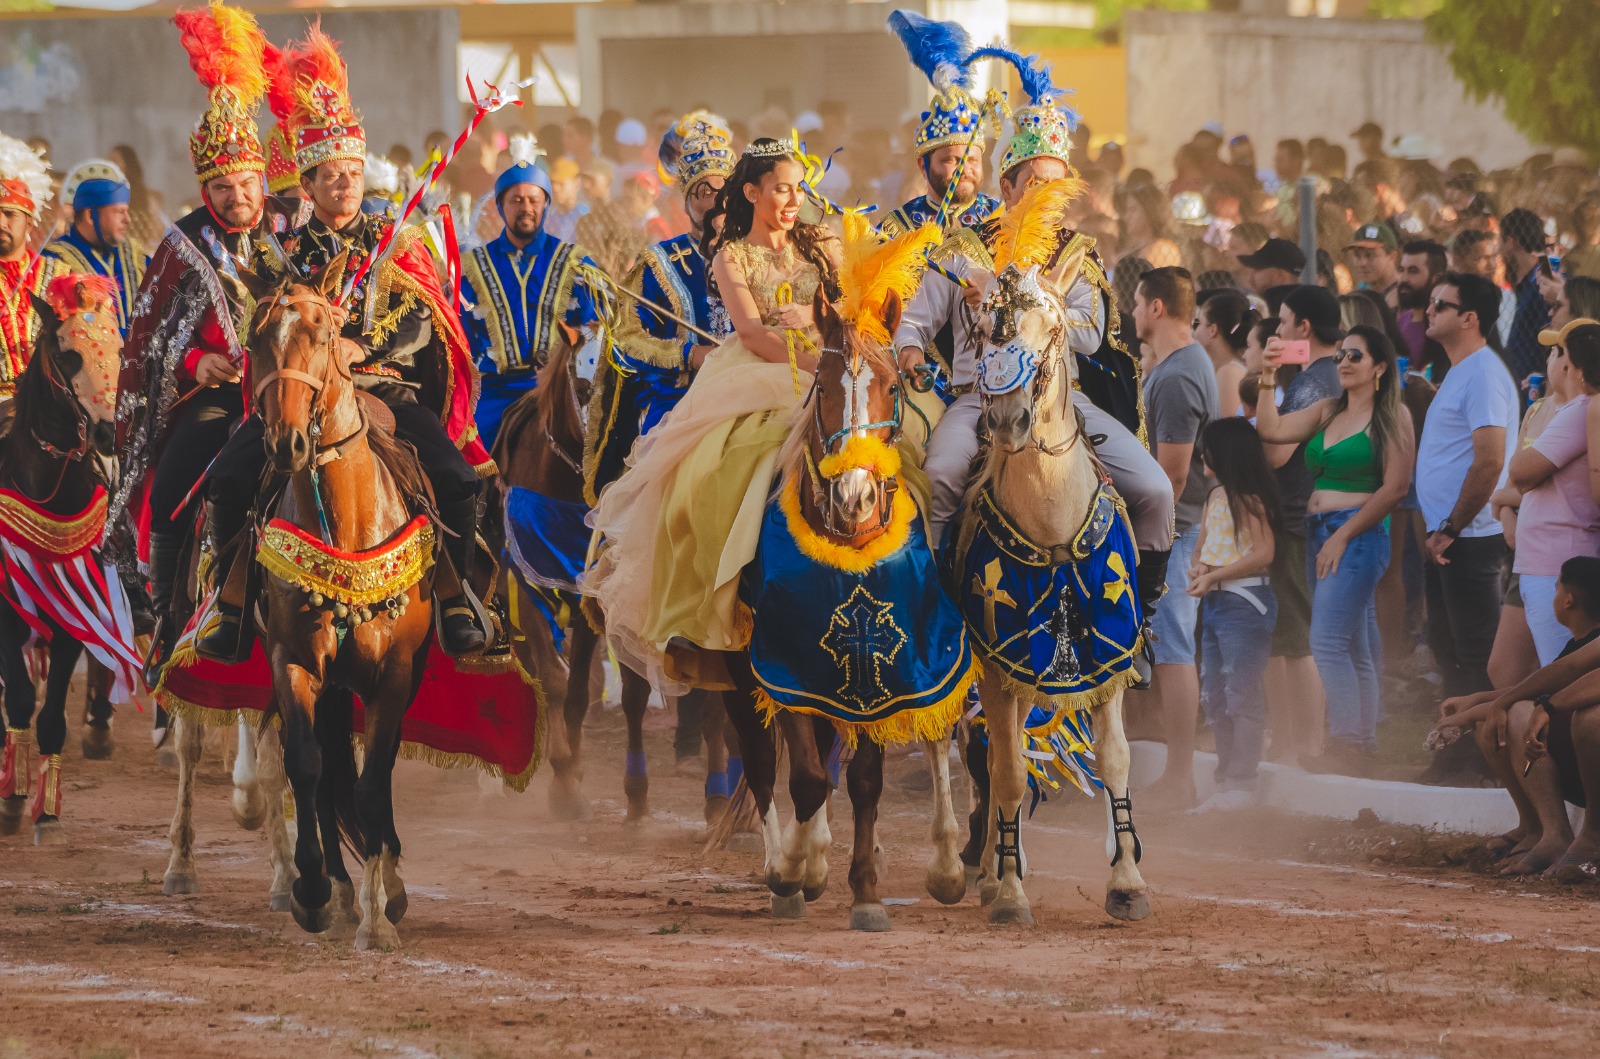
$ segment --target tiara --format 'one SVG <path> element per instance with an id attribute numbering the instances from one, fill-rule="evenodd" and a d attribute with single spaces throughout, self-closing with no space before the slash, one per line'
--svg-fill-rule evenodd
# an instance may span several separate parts
<path id="1" fill-rule="evenodd" d="M 758 158 L 772 158 L 788 156 L 792 156 L 798 153 L 798 149 L 793 141 L 787 137 L 766 143 L 753 142 L 745 148 L 743 152 L 744 156 Z"/>

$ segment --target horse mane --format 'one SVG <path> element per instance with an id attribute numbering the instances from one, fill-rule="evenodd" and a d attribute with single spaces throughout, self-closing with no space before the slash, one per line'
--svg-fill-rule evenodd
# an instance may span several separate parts
<path id="1" fill-rule="evenodd" d="M 55 357 L 60 351 L 58 332 L 61 320 L 52 307 L 42 299 L 35 298 L 34 307 L 41 319 L 36 348 L 26 367 L 16 381 L 15 394 L 10 404 L 11 412 L 5 438 L 8 443 L 6 455 L 16 459 L 17 454 L 37 447 L 33 439 L 34 432 L 45 424 L 45 416 L 59 407 L 54 385 L 49 376 Z"/>

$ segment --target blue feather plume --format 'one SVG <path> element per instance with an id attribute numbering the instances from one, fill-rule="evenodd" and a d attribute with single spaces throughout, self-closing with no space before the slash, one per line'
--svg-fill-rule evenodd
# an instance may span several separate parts
<path id="1" fill-rule="evenodd" d="M 904 45 L 914 65 L 942 90 L 950 85 L 970 88 L 972 73 L 965 66 L 972 48 L 970 37 L 958 23 L 934 21 L 914 12 L 898 10 L 889 15 L 888 24 Z M 939 84 L 947 77 L 947 84 Z M 936 72 L 942 76 L 936 81 Z"/>
<path id="2" fill-rule="evenodd" d="M 1057 99 L 1067 91 L 1053 84 L 1050 64 L 1041 62 L 1038 55 L 1024 56 L 1011 49 L 996 45 L 980 48 L 970 53 L 965 61 L 969 64 L 984 58 L 999 59 L 1013 66 L 1017 71 L 1023 89 L 1032 104 L 1038 104 Z M 1076 129 L 1080 116 L 1071 106 L 1059 105 L 1059 109 L 1068 122 L 1069 128 Z"/>

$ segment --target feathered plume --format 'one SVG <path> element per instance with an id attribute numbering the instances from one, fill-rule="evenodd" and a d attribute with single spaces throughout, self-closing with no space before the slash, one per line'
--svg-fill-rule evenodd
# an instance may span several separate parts
<path id="1" fill-rule="evenodd" d="M 117 295 L 116 279 L 86 273 L 68 273 L 52 279 L 46 289 L 46 300 L 61 320 L 85 311 L 103 307 L 109 310 Z"/>
<path id="2" fill-rule="evenodd" d="M 536 137 L 530 133 L 522 133 L 510 137 L 507 150 L 513 166 L 522 165 L 532 166 L 545 156 L 545 152 L 539 147 Z"/>
<path id="3" fill-rule="evenodd" d="M 399 195 L 400 187 L 400 172 L 396 165 L 384 156 L 368 153 L 364 165 L 364 187 L 366 195 L 389 196 Z"/>
<path id="4" fill-rule="evenodd" d="M 839 307 L 840 314 L 862 336 L 885 345 L 893 343 L 885 319 L 885 307 L 890 295 L 896 295 L 903 306 L 913 295 L 924 270 L 927 252 L 940 244 L 942 237 L 939 227 L 931 223 L 886 242 L 882 240 L 862 213 L 851 210 L 844 213 L 843 263 L 840 272 L 840 282 L 843 294 Z"/>
<path id="5" fill-rule="evenodd" d="M 31 212 L 36 213 L 51 199 L 51 183 L 48 171 L 39 153 L 20 140 L 0 134 L 0 184 L 16 182 L 25 190 L 33 206 Z M 0 188 L 0 201 L 9 198 L 4 188 Z"/>
<path id="6" fill-rule="evenodd" d="M 258 103 L 267 88 L 267 76 L 263 66 L 266 42 L 254 16 L 250 13 L 215 0 L 208 8 L 177 12 L 172 19 L 180 31 L 180 42 L 189 56 L 190 64 L 201 83 L 209 92 L 220 87 L 229 88 L 241 105 L 249 107 Z"/>
<path id="7" fill-rule="evenodd" d="M 269 42 L 264 42 L 263 67 L 267 77 L 267 101 L 280 129 L 289 130 L 294 107 L 294 73 L 287 49 L 281 49 Z"/>
<path id="8" fill-rule="evenodd" d="M 349 99 L 347 69 L 338 51 L 337 43 L 322 31 L 319 20 L 312 24 L 302 45 L 291 49 L 286 57 L 295 71 L 295 90 L 305 108 L 314 112 L 319 109 L 319 101 L 310 98 L 312 85 L 321 84 L 332 90 L 340 104 Z"/>
<path id="9" fill-rule="evenodd" d="M 972 52 L 966 59 L 967 65 L 983 59 L 997 59 L 1009 64 L 1017 71 L 1021 85 L 1033 105 L 1057 100 L 1066 92 L 1053 84 L 1050 65 L 1041 61 L 1037 54 L 1025 56 L 1011 49 L 995 45 L 980 48 Z M 1079 113 L 1071 107 L 1058 102 L 1057 107 L 1067 120 L 1069 129 L 1076 130 L 1079 119 Z"/>
<path id="10" fill-rule="evenodd" d="M 935 21 L 913 12 L 897 10 L 889 15 L 888 24 L 904 45 L 914 65 L 925 74 L 939 92 L 946 92 L 952 85 L 964 88 L 970 87 L 972 75 L 967 66 L 972 48 L 970 37 L 958 23 Z"/>
<path id="11" fill-rule="evenodd" d="M 1025 272 L 1030 266 L 1046 264 L 1058 248 L 1061 231 L 1067 227 L 1066 216 L 1073 202 L 1084 190 L 1086 182 L 1076 178 L 1062 178 L 1029 187 L 1016 207 L 1005 210 L 993 247 L 993 256 L 996 273 L 1012 263 Z"/>

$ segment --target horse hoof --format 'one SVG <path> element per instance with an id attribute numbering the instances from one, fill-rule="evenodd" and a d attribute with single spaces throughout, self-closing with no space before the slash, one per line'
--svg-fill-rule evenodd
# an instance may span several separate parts
<path id="1" fill-rule="evenodd" d="M 292 898 L 290 894 L 286 892 L 284 893 L 274 893 L 269 896 L 269 911 L 277 913 L 291 911 Z"/>
<path id="2" fill-rule="evenodd" d="M 825 877 L 820 883 L 813 885 L 809 885 L 803 886 L 801 891 L 805 901 L 809 903 L 813 902 L 820 898 L 827 890 L 827 878 Z"/>
<path id="3" fill-rule="evenodd" d="M 395 952 L 400 946 L 399 934 L 387 918 L 371 924 L 364 923 L 357 929 L 354 940 L 354 947 L 359 951 Z"/>
<path id="4" fill-rule="evenodd" d="M 998 881 L 992 879 L 982 881 L 979 890 L 981 906 L 987 907 L 993 904 L 998 898 L 1000 888 Z"/>
<path id="5" fill-rule="evenodd" d="M 197 877 L 192 873 L 185 873 L 167 872 L 163 880 L 163 894 L 167 896 L 174 896 L 198 893 L 198 884 Z"/>
<path id="6" fill-rule="evenodd" d="M 296 923 L 308 933 L 319 934 L 327 932 L 332 927 L 332 915 L 328 904 L 313 910 L 306 909 L 290 895 L 290 911 Z"/>
<path id="7" fill-rule="evenodd" d="M 624 823 L 635 827 L 643 825 L 650 818 L 650 810 L 647 803 L 643 802 L 635 803 L 630 800 Z"/>
<path id="8" fill-rule="evenodd" d="M 172 769 L 179 767 L 180 761 L 177 751 L 170 745 L 164 745 L 157 749 L 155 759 L 158 766 L 163 768 Z"/>
<path id="9" fill-rule="evenodd" d="M 67 838 L 59 819 L 53 818 L 42 818 L 34 823 L 34 844 L 41 847 L 50 846 L 62 846 L 66 844 Z"/>
<path id="10" fill-rule="evenodd" d="M 593 814 L 591 805 L 581 794 L 561 792 L 552 787 L 549 804 L 551 814 L 555 820 L 562 822 L 581 822 L 591 820 Z"/>
<path id="11" fill-rule="evenodd" d="M 398 925 L 405 915 L 408 908 L 408 896 L 402 887 L 397 894 L 387 896 L 384 912 L 385 917 L 390 924 Z"/>
<path id="12" fill-rule="evenodd" d="M 331 903 L 338 911 L 341 919 L 346 922 L 353 923 L 357 921 L 358 917 L 355 911 L 355 889 L 352 880 L 332 880 Z"/>
<path id="13" fill-rule="evenodd" d="M 784 896 L 773 894 L 771 898 L 771 914 L 774 919 L 804 919 L 807 915 L 806 902 L 803 894 L 797 892 Z"/>
<path id="14" fill-rule="evenodd" d="M 26 796 L 13 796 L 0 799 L 0 835 L 13 835 L 19 832 L 27 800 Z"/>
<path id="15" fill-rule="evenodd" d="M 969 884 L 964 874 L 942 875 L 930 870 L 925 879 L 926 891 L 938 902 L 945 905 L 957 905 L 964 899 Z"/>
<path id="16" fill-rule="evenodd" d="M 1151 911 L 1147 891 L 1132 891 L 1112 890 L 1107 893 L 1105 905 L 1106 912 L 1115 919 L 1128 922 L 1137 922 L 1149 916 Z"/>
<path id="17" fill-rule="evenodd" d="M 251 831 L 258 830 L 264 823 L 267 813 L 265 800 L 258 792 L 235 787 L 232 793 L 231 805 L 232 813 L 236 823 L 240 828 Z"/>
<path id="18" fill-rule="evenodd" d="M 1012 899 L 997 900 L 989 906 L 989 920 L 991 924 L 1002 925 L 1032 925 L 1034 921 L 1029 907 L 1026 903 Z"/>
<path id="19" fill-rule="evenodd" d="M 106 760 L 112 757 L 115 744 L 108 729 L 89 725 L 80 741 L 80 747 L 83 758 L 87 760 Z"/>
<path id="20" fill-rule="evenodd" d="M 850 930 L 883 932 L 891 929 L 890 920 L 885 907 L 880 903 L 853 906 L 850 915 Z"/>
<path id="21" fill-rule="evenodd" d="M 727 851 L 740 854 L 759 854 L 764 853 L 764 841 L 761 835 L 755 832 L 736 832 L 730 835 L 726 843 Z"/>
<path id="22" fill-rule="evenodd" d="M 716 795 L 705 798 L 704 819 L 708 827 L 714 826 L 726 811 L 730 800 L 724 796 Z"/>

